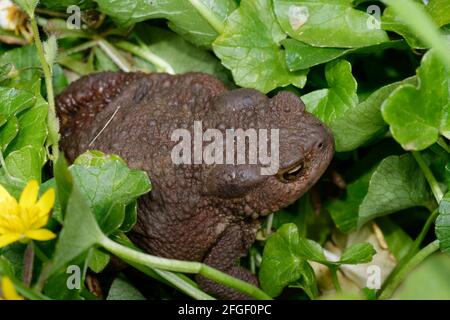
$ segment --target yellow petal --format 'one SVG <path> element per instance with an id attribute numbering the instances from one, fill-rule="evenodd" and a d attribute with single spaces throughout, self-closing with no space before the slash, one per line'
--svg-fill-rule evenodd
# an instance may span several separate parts
<path id="1" fill-rule="evenodd" d="M 49 213 L 53 206 L 55 201 L 55 190 L 52 188 L 45 192 L 39 200 L 36 205 L 39 209 L 39 215 L 41 216 L 46 215 Z"/>
<path id="2" fill-rule="evenodd" d="M 5 188 L 1 185 L 0 186 L 0 203 L 3 202 L 8 201 L 12 201 L 10 200 L 14 199 Z"/>
<path id="3" fill-rule="evenodd" d="M 18 233 L 6 233 L 2 235 L 0 235 L 0 248 L 4 247 L 14 242 L 18 241 L 21 237 L 22 236 Z"/>
<path id="4" fill-rule="evenodd" d="M 35 180 L 30 180 L 25 188 L 22 193 L 19 201 L 19 205 L 23 208 L 29 208 L 35 205 L 36 202 L 38 197 L 39 186 L 37 181 Z"/>
<path id="5" fill-rule="evenodd" d="M 4 299 L 9 300 L 24 300 L 24 298 L 17 293 L 14 286 L 13 282 L 7 277 L 2 277 L 2 294 Z"/>
<path id="6" fill-rule="evenodd" d="M 26 237 L 30 238 L 31 239 L 41 241 L 45 241 L 50 240 L 56 237 L 56 234 L 55 234 L 49 230 L 45 229 L 38 229 L 34 230 L 30 230 L 25 232 Z"/>

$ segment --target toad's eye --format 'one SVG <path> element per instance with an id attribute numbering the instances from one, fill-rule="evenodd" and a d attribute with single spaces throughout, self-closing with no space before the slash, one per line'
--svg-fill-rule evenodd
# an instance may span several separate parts
<path id="1" fill-rule="evenodd" d="M 278 175 L 279 180 L 285 183 L 288 183 L 297 180 L 303 173 L 304 165 L 303 160 L 299 162 L 298 162 L 292 166 L 286 169 L 280 170 L 280 171 Z"/>

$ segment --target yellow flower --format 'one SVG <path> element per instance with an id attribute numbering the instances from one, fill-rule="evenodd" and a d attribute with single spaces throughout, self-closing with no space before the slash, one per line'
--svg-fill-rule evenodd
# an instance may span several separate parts
<path id="1" fill-rule="evenodd" d="M 48 222 L 49 216 L 55 200 L 55 193 L 54 189 L 48 189 L 38 201 L 38 194 L 39 186 L 37 181 L 31 180 L 27 185 L 21 194 L 19 202 L 13 197 L 0 184 L 0 248 L 17 241 L 24 241 L 28 239 L 43 241 L 50 240 L 57 236 L 49 230 L 43 228 Z"/>
<path id="2" fill-rule="evenodd" d="M 13 283 L 8 277 L 4 276 L 5 277 L 2 277 L 1 289 L 2 294 L 2 298 L 6 300 L 24 300 L 24 298 L 18 294 L 15 288 Z"/>

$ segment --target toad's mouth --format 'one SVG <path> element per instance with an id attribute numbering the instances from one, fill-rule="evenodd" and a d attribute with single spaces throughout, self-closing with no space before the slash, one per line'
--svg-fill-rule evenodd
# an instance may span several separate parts
<path id="1" fill-rule="evenodd" d="M 280 169 L 278 173 L 277 172 L 277 177 L 281 182 L 286 183 L 292 182 L 295 181 L 304 175 L 306 169 L 305 166 L 305 160 L 301 159 L 289 167 Z"/>

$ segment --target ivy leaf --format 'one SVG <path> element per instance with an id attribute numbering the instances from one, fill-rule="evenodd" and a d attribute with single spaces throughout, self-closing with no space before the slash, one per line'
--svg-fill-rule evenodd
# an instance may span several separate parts
<path id="1" fill-rule="evenodd" d="M 140 170 L 130 169 L 127 167 L 123 160 L 116 156 L 109 156 L 97 151 L 93 152 L 89 151 L 75 160 L 74 164 L 70 169 L 74 179 L 79 186 L 104 233 L 108 234 L 117 229 L 123 224 L 126 216 L 126 206 L 134 204 L 136 198 L 150 191 L 151 185 L 146 173 Z M 128 221 L 126 229 L 130 228 Z M 134 216 L 128 218 L 134 220 Z"/>
<path id="2" fill-rule="evenodd" d="M 4 152 L 10 143 L 17 135 L 19 131 L 19 122 L 17 118 L 15 116 L 11 116 L 7 122 L 4 126 L 0 128 L 0 147 L 2 151 L 3 152 Z"/>
<path id="3" fill-rule="evenodd" d="M 185 40 L 177 34 L 165 29 L 143 25 L 136 25 L 135 30 L 136 34 L 143 43 L 142 47 L 149 52 L 155 57 L 155 62 L 153 65 L 145 64 L 145 67 L 151 67 L 152 71 L 175 73 L 176 74 L 190 72 L 203 72 L 214 75 L 223 80 L 227 80 L 226 70 L 221 64 L 219 59 L 210 52 L 201 48 L 195 46 Z"/>
<path id="4" fill-rule="evenodd" d="M 387 7 L 383 12 L 382 21 L 382 29 L 395 32 L 403 36 L 408 43 L 413 48 L 427 48 L 417 37 L 403 21 L 402 19 L 395 14 L 391 7 Z M 450 23 L 450 3 L 446 0 L 430 0 L 426 6 L 421 1 L 416 1 L 417 5 L 427 12 L 439 28 Z"/>
<path id="5" fill-rule="evenodd" d="M 19 127 L 19 131 L 17 135 L 7 148 L 6 155 L 15 150 L 19 150 L 27 146 L 32 146 L 36 148 L 41 148 L 44 146 L 47 136 L 47 124 L 46 120 L 48 111 L 47 102 L 42 98 L 40 96 L 35 106 L 21 113 L 18 117 Z"/>
<path id="6" fill-rule="evenodd" d="M 149 19 L 154 19 L 163 18 L 169 20 L 169 27 L 186 39 L 199 46 L 209 47 L 217 36 L 220 29 L 227 17 L 236 7 L 235 1 L 231 0 L 207 0 L 187 1 L 183 0 L 165 1 L 127 0 L 96 0 L 99 6 L 98 10 L 113 18 L 121 27 L 127 27 L 135 23 Z"/>
<path id="7" fill-rule="evenodd" d="M 299 252 L 299 237 L 298 230 L 295 224 L 290 223 L 284 225 L 280 228 L 268 239 L 264 248 L 263 257 L 259 274 L 259 278 L 262 289 L 268 294 L 273 297 L 278 296 L 286 285 L 299 281 L 303 278 L 311 292 L 317 292 L 317 289 L 314 277 L 311 277 L 310 268 L 309 264 L 301 256 Z"/>
<path id="8" fill-rule="evenodd" d="M 390 129 L 394 137 L 402 146 L 405 150 L 423 150 L 436 142 L 440 134 L 450 139 L 450 120 L 449 73 L 441 63 L 437 56 L 431 50 L 424 57 L 420 67 L 417 72 L 419 82 L 417 87 L 410 84 L 404 84 L 395 90 L 384 103 L 382 110 L 382 114 L 385 121 L 390 125 Z"/>
<path id="9" fill-rule="evenodd" d="M 21 112 L 27 109 L 32 107 L 35 103 L 36 99 L 34 95 L 26 91 L 13 88 L 0 87 L 0 96 L 2 100 L 2 106 L 0 112 L 1 117 L 0 122 L 3 125 L 10 116 L 16 115 Z"/>
<path id="10" fill-rule="evenodd" d="M 93 272 L 98 273 L 99 273 L 104 270 L 104 269 L 108 264 L 110 260 L 110 256 L 109 254 L 94 248 L 92 248 L 88 260 L 89 267 Z"/>
<path id="11" fill-rule="evenodd" d="M 307 69 L 311 67 L 325 63 L 352 53 L 367 53 L 378 52 L 390 48 L 399 48 L 399 49 L 407 47 L 404 40 L 396 40 L 384 42 L 383 43 L 366 47 L 356 48 L 344 48 L 322 47 L 318 47 L 307 44 L 294 39 L 288 38 L 281 42 L 286 52 L 286 62 L 290 71 L 294 71 Z"/>
<path id="12" fill-rule="evenodd" d="M 340 258 L 339 264 L 360 264 L 367 263 L 372 261 L 372 257 L 376 254 L 376 252 L 372 245 L 368 243 L 356 243 L 345 249 Z"/>
<path id="13" fill-rule="evenodd" d="M 126 281 L 120 278 L 116 278 L 113 282 L 107 297 L 107 300 L 145 300 L 144 296 L 135 288 L 130 284 Z"/>
<path id="14" fill-rule="evenodd" d="M 381 43 L 389 40 L 385 31 L 375 28 L 369 23 L 371 16 L 366 13 L 353 8 L 353 0 L 336 0 L 331 2 L 327 0 L 306 1 L 298 0 L 274 0 L 274 7 L 276 15 L 281 26 L 286 33 L 293 38 L 311 45 L 321 47 L 333 47 L 348 48 L 368 46 Z"/>
<path id="15" fill-rule="evenodd" d="M 97 223 L 86 199 L 75 183 L 68 201 L 67 210 L 63 224 L 63 228 L 58 237 L 52 265 L 51 274 L 56 273 L 71 261 L 86 252 L 97 243 L 101 241 L 104 236 Z"/>
<path id="16" fill-rule="evenodd" d="M 18 179 L 25 183 L 32 179 L 39 181 L 41 181 L 41 173 L 44 162 L 44 156 L 45 150 L 42 148 L 37 148 L 33 146 L 26 146 L 21 149 L 11 152 L 5 159 L 5 165 L 7 169 L 9 174 L 13 177 Z"/>
<path id="17" fill-rule="evenodd" d="M 358 102 L 358 97 L 356 93 L 357 83 L 353 77 L 351 71 L 351 64 L 345 60 L 337 60 L 327 64 L 325 68 L 325 75 L 330 89 L 321 89 L 302 96 L 302 99 L 305 104 L 308 111 L 314 114 L 327 124 L 339 117 L 347 110 L 354 107 Z"/>
<path id="18" fill-rule="evenodd" d="M 435 232 L 438 239 L 439 239 L 440 247 L 443 252 L 450 253 L 450 192 L 447 192 L 439 205 L 439 215 L 436 220 L 435 227 Z"/>
<path id="19" fill-rule="evenodd" d="M 221 59 L 223 65 L 232 71 L 235 82 L 240 86 L 254 88 L 266 93 L 278 87 L 282 87 L 292 84 L 298 87 L 304 87 L 306 80 L 306 71 L 290 72 L 286 65 L 285 54 L 279 43 L 287 36 L 281 29 L 272 11 L 272 5 L 270 0 L 244 0 L 240 2 L 240 7 L 229 16 L 224 31 L 213 44 L 214 53 Z"/>
<path id="20" fill-rule="evenodd" d="M 415 84 L 417 78 L 413 77 L 400 82 L 393 83 L 386 86 L 382 87 L 374 92 L 363 101 L 353 107 L 348 109 L 339 117 L 332 121 L 329 125 L 334 135 L 336 146 L 338 152 L 350 151 L 368 143 L 379 137 L 382 137 L 388 130 L 388 125 L 383 119 L 381 112 L 382 105 L 392 92 L 401 85 L 407 83 Z"/>
<path id="21" fill-rule="evenodd" d="M 362 226 L 365 223 L 377 217 L 385 215 L 401 210 L 417 206 L 429 207 L 432 202 L 432 198 L 425 178 L 414 158 L 409 153 L 401 156 L 390 156 L 384 159 L 377 168 L 371 177 L 367 194 L 359 207 L 359 213 L 358 226 Z"/>
<path id="22" fill-rule="evenodd" d="M 327 207 L 338 229 L 345 233 L 347 233 L 357 227 L 359 207 L 366 194 L 367 194 L 371 174 L 370 172 L 348 185 L 346 199 L 338 199 L 330 203 Z"/>

